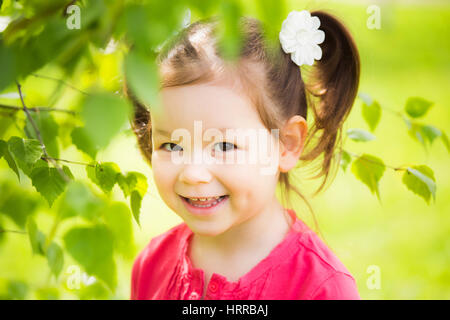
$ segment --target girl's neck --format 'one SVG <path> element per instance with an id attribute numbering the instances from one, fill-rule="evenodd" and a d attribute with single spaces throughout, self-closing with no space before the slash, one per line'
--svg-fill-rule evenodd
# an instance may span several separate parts
<path id="1" fill-rule="evenodd" d="M 242 265 L 244 269 L 248 269 L 254 266 L 261 260 L 267 256 L 274 247 L 282 241 L 288 232 L 292 223 L 292 219 L 276 198 L 271 205 L 264 206 L 262 211 L 239 225 L 217 236 L 205 236 L 197 234 L 193 235 L 190 245 L 189 254 L 193 264 L 199 268 L 212 270 L 215 272 L 222 273 L 217 268 L 221 265 L 224 269 L 231 268 L 238 262 Z"/>

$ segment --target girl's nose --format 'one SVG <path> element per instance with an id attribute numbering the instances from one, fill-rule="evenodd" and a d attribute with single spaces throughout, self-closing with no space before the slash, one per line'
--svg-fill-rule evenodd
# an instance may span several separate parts
<path id="1" fill-rule="evenodd" d="M 184 167 L 179 176 L 179 180 L 182 182 L 189 184 L 208 183 L 210 183 L 212 179 L 212 176 L 208 169 L 203 165 L 193 164 L 189 164 Z"/>

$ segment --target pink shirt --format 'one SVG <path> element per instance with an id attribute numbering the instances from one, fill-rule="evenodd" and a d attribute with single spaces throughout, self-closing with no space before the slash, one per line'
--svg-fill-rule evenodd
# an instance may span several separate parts
<path id="1" fill-rule="evenodd" d="M 253 300 L 339 299 L 360 299 L 354 279 L 346 268 L 316 234 L 297 218 L 293 210 L 288 210 L 294 222 L 285 238 L 262 260 L 252 269 L 236 282 L 229 282 L 223 275 L 212 273 L 204 299 Z M 131 287 L 131 299 L 198 300 L 203 292 L 204 281 L 204 273 L 202 269 L 194 268 L 187 254 L 188 244 L 193 233 L 184 222 L 152 239 L 148 245 L 140 252 L 133 265 Z"/>

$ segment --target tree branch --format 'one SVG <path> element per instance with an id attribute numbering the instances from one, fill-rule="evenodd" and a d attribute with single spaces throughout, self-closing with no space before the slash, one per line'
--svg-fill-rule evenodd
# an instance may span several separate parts
<path id="1" fill-rule="evenodd" d="M 382 165 L 395 171 L 404 171 L 408 170 L 406 168 L 390 166 L 391 165 L 381 164 L 379 163 L 366 158 L 361 158 L 362 160 L 373 163 L 377 165 Z M 339 148 L 341 154 L 343 151 L 347 153 L 351 156 L 356 158 L 360 158 L 362 156 L 346 150 L 342 149 L 344 148 Z"/>
<path id="2" fill-rule="evenodd" d="M 21 88 L 21 86 L 17 80 L 16 82 L 17 86 L 22 104 L 23 105 L 23 109 L 35 132 L 39 142 L 40 142 L 43 152 L 46 158 L 50 158 L 50 162 L 51 161 L 54 166 L 58 171 L 63 179 L 67 182 L 71 181 L 70 180 L 64 172 L 58 165 L 55 161 L 51 159 L 48 154 L 44 143 L 43 142 L 40 131 L 33 119 L 29 111 L 24 102 L 22 93 Z"/>
<path id="3" fill-rule="evenodd" d="M 47 157 L 41 157 L 41 159 L 45 160 L 49 160 L 60 161 L 75 164 L 83 165 L 93 167 L 95 168 L 95 165 L 90 164 L 81 162 L 74 161 L 62 159 Z"/>
<path id="4" fill-rule="evenodd" d="M 59 79 L 43 75 L 34 74 L 30 74 L 33 76 L 39 78 L 56 81 L 61 83 L 72 89 L 81 93 L 85 95 L 89 95 L 90 94 L 86 92 L 80 89 L 79 89 L 72 85 L 61 79 Z"/>
<path id="5" fill-rule="evenodd" d="M 8 232 L 12 233 L 27 234 L 27 232 L 14 230 L 0 229 L 0 233 L 4 233 Z"/>
<path id="6" fill-rule="evenodd" d="M 36 107 L 34 108 L 28 108 L 29 111 L 38 112 L 61 112 L 68 113 L 74 115 L 74 116 L 78 114 L 76 111 L 53 108 L 41 107 Z M 23 107 L 13 106 L 6 105 L 0 104 L 0 108 L 4 109 L 17 110 L 23 110 Z"/>

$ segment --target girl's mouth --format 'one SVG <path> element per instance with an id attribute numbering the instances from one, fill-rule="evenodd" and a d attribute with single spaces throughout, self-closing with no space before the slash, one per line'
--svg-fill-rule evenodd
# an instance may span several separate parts
<path id="1" fill-rule="evenodd" d="M 192 213 L 198 215 L 208 215 L 214 213 L 218 208 L 224 204 L 229 197 L 229 195 L 225 195 L 221 196 L 204 198 L 189 198 L 180 196 L 187 209 Z"/>

